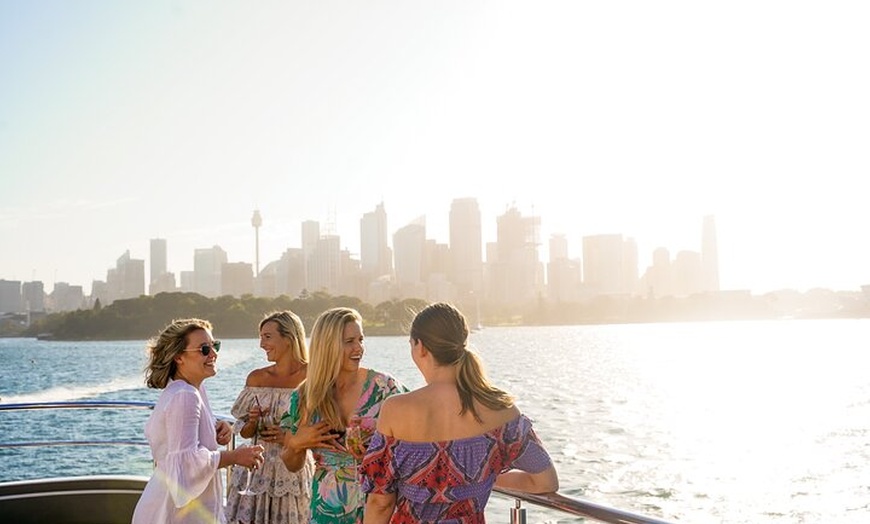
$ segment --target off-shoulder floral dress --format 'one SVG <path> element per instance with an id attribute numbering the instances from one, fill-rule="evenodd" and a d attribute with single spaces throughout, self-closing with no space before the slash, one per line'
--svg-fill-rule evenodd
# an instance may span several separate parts
<path id="1" fill-rule="evenodd" d="M 316 468 L 313 479 L 310 518 L 311 523 L 350 524 L 362 523 L 365 501 L 364 495 L 360 489 L 357 469 L 375 429 L 382 402 L 391 395 L 409 390 L 390 375 L 369 369 L 363 386 L 363 390 L 345 433 L 338 440 L 349 452 L 317 448 L 311 449 Z M 281 426 L 295 433 L 300 423 L 298 391 L 290 395 L 289 411 L 282 417 Z M 314 413 L 311 423 L 320 421 L 319 413 Z"/>
<path id="2" fill-rule="evenodd" d="M 313 471 L 313 462 L 309 453 L 304 467 L 299 472 L 290 472 L 285 466 L 280 456 L 282 444 L 277 442 L 260 442 L 265 448 L 263 466 L 252 474 L 251 489 L 257 495 L 240 495 L 238 491 L 244 488 L 247 477 L 247 468 L 234 466 L 227 501 L 226 514 L 228 522 L 236 522 L 262 524 L 293 524 L 307 522 L 311 495 L 311 482 Z M 233 429 L 238 435 L 248 418 L 249 410 L 258 404 L 264 409 L 268 408 L 279 416 L 287 411 L 292 388 L 258 387 L 245 386 L 239 394 L 230 412 L 236 419 Z"/>
<path id="3" fill-rule="evenodd" d="M 485 524 L 484 510 L 497 476 L 511 469 L 518 469 L 534 473 L 542 472 L 553 462 L 533 430 L 531 421 L 525 415 L 521 415 L 499 427 L 474 437 L 438 442 L 419 442 L 405 441 L 375 432 L 360 468 L 360 475 L 363 493 L 397 494 L 396 506 L 390 524 L 414 524 L 422 522 L 449 522 L 459 524 Z"/>

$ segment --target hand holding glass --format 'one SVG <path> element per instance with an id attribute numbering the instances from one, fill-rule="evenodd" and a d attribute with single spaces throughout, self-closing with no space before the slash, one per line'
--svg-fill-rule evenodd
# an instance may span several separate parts
<path id="1" fill-rule="evenodd" d="M 273 418 L 267 411 L 265 414 L 261 408 L 260 415 L 257 419 L 257 423 L 255 431 L 252 437 L 252 444 L 257 446 L 259 436 Z M 253 471 L 254 468 L 247 468 L 247 476 L 245 488 L 238 492 L 242 495 L 252 495 L 257 494 L 250 489 Z"/>

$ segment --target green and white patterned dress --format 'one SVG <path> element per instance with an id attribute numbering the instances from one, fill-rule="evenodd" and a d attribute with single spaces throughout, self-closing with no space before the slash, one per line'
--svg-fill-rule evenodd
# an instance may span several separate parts
<path id="1" fill-rule="evenodd" d="M 361 490 L 357 470 L 369 441 L 375 430 L 381 403 L 390 395 L 407 392 L 407 388 L 390 375 L 369 369 L 363 386 L 363 390 L 345 434 L 338 441 L 354 453 L 314 447 L 311 451 L 315 462 L 310 511 L 310 523 L 354 524 L 362 523 L 366 496 Z M 288 412 L 282 417 L 281 426 L 295 433 L 299 425 L 299 401 L 298 390 L 291 394 Z M 320 414 L 314 413 L 311 424 L 320 421 Z"/>

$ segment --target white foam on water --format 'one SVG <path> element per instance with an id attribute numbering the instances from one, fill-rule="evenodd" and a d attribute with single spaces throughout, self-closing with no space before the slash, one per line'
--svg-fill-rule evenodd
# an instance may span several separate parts
<path id="1" fill-rule="evenodd" d="M 78 400 L 96 397 L 104 394 L 126 390 L 137 389 L 144 387 L 144 375 L 140 374 L 114 378 L 106 382 L 86 385 L 64 386 L 57 386 L 40 391 L 16 395 L 0 397 L 0 403 L 8 404 L 15 403 L 44 402 L 52 402 Z M 222 352 L 218 361 L 219 374 L 221 368 L 230 368 L 252 359 L 257 353 L 245 351 Z"/>
<path id="2" fill-rule="evenodd" d="M 140 374 L 124 377 L 119 377 L 107 382 L 88 385 L 80 385 L 69 387 L 63 386 L 53 387 L 45 390 L 23 394 L 3 397 L 0 402 L 5 403 L 48 402 L 79 400 L 95 397 L 105 393 L 140 388 L 143 384 L 143 378 Z"/>

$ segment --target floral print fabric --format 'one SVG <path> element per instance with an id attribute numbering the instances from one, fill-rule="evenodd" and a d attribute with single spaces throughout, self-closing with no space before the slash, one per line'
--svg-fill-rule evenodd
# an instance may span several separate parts
<path id="1" fill-rule="evenodd" d="M 411 442 L 401 440 L 375 432 L 360 469 L 363 493 L 397 493 L 396 505 L 390 524 L 405 524 L 425 522 L 448 522 L 458 524 L 485 524 L 484 510 L 497 476 L 511 469 L 518 469 L 534 473 L 544 471 L 551 463 L 551 459 L 533 430 L 531 421 L 523 414 L 502 426 L 475 437 L 439 442 Z"/>
<path id="2" fill-rule="evenodd" d="M 265 447 L 263 466 L 252 474 L 251 489 L 257 495 L 240 495 L 238 491 L 244 488 L 247 478 L 247 469 L 242 467 L 234 467 L 228 492 L 226 512 L 228 522 L 239 522 L 256 524 L 287 523 L 307 522 L 311 495 L 311 480 L 313 473 L 313 462 L 309 456 L 304 467 L 298 472 L 290 472 L 284 465 L 280 455 L 283 444 L 272 442 L 258 442 Z M 285 413 L 289 405 L 290 394 L 295 390 L 288 388 L 261 387 L 245 387 L 241 390 L 230 412 L 236 419 L 233 429 L 237 435 L 248 419 L 249 410 L 257 405 L 264 409 L 268 408 L 274 413 Z"/>
<path id="3" fill-rule="evenodd" d="M 310 523 L 355 524 L 362 522 L 365 499 L 359 485 L 358 466 L 374 433 L 382 401 L 391 395 L 409 390 L 389 374 L 368 370 L 361 395 L 346 431 L 338 440 L 349 452 L 317 448 L 311 450 L 315 464 L 310 511 Z M 282 417 L 281 426 L 295 433 L 299 426 L 300 420 L 298 392 L 293 392 L 290 397 L 289 411 Z M 320 415 L 314 412 L 311 423 L 320 421 Z"/>

